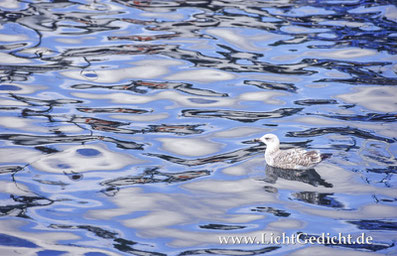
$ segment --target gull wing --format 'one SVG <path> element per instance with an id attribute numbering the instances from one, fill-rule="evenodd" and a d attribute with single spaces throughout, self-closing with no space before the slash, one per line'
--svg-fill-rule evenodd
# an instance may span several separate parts
<path id="1" fill-rule="evenodd" d="M 278 153 L 274 158 L 275 165 L 280 168 L 289 169 L 294 169 L 301 168 L 310 167 L 320 162 L 321 160 L 321 156 L 319 152 L 317 151 L 306 151 L 302 149 L 290 149 L 288 150 L 283 150 Z"/>

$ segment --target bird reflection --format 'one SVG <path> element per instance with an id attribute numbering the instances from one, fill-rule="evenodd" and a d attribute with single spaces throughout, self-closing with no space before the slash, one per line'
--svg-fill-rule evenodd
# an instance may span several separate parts
<path id="1" fill-rule="evenodd" d="M 338 208 L 343 208 L 344 206 L 342 203 L 332 197 L 334 193 L 321 193 L 310 191 L 301 191 L 303 192 L 294 193 L 293 196 L 296 200 L 302 201 L 306 203 L 325 206 L 327 207 Z"/>
<path id="2" fill-rule="evenodd" d="M 266 178 L 263 180 L 268 183 L 275 184 L 278 178 L 281 178 L 287 180 L 302 182 L 316 187 L 319 186 L 323 186 L 329 188 L 334 186 L 330 183 L 326 182 L 314 169 L 299 170 L 289 169 L 283 169 L 266 165 Z"/>
<path id="3" fill-rule="evenodd" d="M 284 179 L 286 180 L 302 182 L 311 185 L 315 187 L 322 186 L 328 188 L 332 188 L 334 184 L 327 182 L 317 173 L 315 169 L 298 170 L 290 169 L 283 169 L 266 165 L 266 177 L 263 181 L 271 184 L 275 184 L 278 178 Z M 344 204 L 338 201 L 333 197 L 333 193 L 321 193 L 313 191 L 301 191 L 292 194 L 292 199 L 304 202 L 306 203 L 318 205 L 335 208 L 343 208 Z"/>

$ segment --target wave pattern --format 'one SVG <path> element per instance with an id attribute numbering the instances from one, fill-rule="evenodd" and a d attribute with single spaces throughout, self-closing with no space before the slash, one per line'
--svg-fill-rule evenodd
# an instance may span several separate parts
<path id="1" fill-rule="evenodd" d="M 0 227 L 0 249 L 4 254 L 139 255 L 267 255 L 313 254 L 314 247 L 306 244 L 220 244 L 218 238 L 244 235 L 260 238 L 262 234 L 289 235 L 305 234 L 302 238 L 320 237 L 322 233 L 373 236 L 373 244 L 318 245 L 327 254 L 354 255 L 358 252 L 375 252 L 392 255 L 395 250 L 396 220 L 396 149 L 397 21 L 397 7 L 393 1 L 243 1 L 176 0 L 22 1 L 0 2 Z M 318 149 L 331 156 L 313 170 L 297 171 L 266 167 L 262 155 L 266 147 L 255 140 L 268 132 L 278 134 L 283 148 L 298 147 Z"/>

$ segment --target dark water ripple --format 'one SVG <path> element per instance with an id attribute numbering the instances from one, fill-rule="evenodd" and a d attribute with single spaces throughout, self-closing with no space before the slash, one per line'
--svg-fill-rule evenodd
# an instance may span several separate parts
<path id="1" fill-rule="evenodd" d="M 190 117 L 211 118 L 218 117 L 243 122 L 254 122 L 262 119 L 271 118 L 280 118 L 292 115 L 302 110 L 302 108 L 283 108 L 272 111 L 266 112 L 252 112 L 244 111 L 222 110 L 204 110 L 186 109 L 181 112 L 184 117 Z"/>
<path id="2" fill-rule="evenodd" d="M 219 249 L 215 248 L 207 249 L 191 250 L 184 252 L 178 255 L 206 255 L 262 255 L 276 250 L 280 248 L 281 247 L 275 246 L 270 246 L 262 249 L 252 250 L 248 250 L 234 249 L 236 250 L 230 249 Z"/>
<path id="3" fill-rule="evenodd" d="M 349 134 L 350 135 L 361 138 L 377 140 L 384 141 L 389 143 L 393 143 L 396 142 L 396 139 L 391 139 L 379 136 L 374 135 L 369 132 L 361 130 L 356 128 L 348 127 L 330 127 L 328 128 L 312 128 L 308 130 L 304 131 L 296 132 L 288 132 L 286 136 L 295 137 L 307 137 L 318 136 L 330 133 L 337 133 L 343 135 Z"/>
<path id="4" fill-rule="evenodd" d="M 81 255 L 313 255 L 319 251 L 328 255 L 374 252 L 395 255 L 396 215 L 396 109 L 397 61 L 397 7 L 394 1 L 244 1 L 174 0 L 170 1 L 138 0 L 65 1 L 2 1 L 0 6 L 0 251 L 5 255 L 58 255 L 62 254 Z M 254 140 L 268 132 L 278 134 L 282 148 L 300 147 L 320 150 L 330 157 L 314 169 L 301 171 L 274 168 L 264 165 L 263 153 L 266 147 Z M 305 233 L 304 239 L 317 238 L 323 233 L 373 236 L 373 244 L 308 245 L 268 244 L 220 244 L 219 236 L 250 236 L 260 238 L 263 233 L 294 235 Z"/>
<path id="5" fill-rule="evenodd" d="M 373 230 L 395 230 L 397 226 L 396 227 L 397 223 L 395 222 L 384 221 L 376 220 L 361 220 L 359 221 L 350 221 L 350 223 L 358 225 L 360 229 Z"/>

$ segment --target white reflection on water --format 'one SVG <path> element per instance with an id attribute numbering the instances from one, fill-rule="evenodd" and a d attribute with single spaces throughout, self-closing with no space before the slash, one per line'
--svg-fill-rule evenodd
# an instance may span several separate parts
<path id="1" fill-rule="evenodd" d="M 179 92 L 166 90 L 167 91 L 161 91 L 150 96 L 132 95 L 129 93 L 118 93 L 96 94 L 80 92 L 75 92 L 71 94 L 74 96 L 83 99 L 108 99 L 115 103 L 122 104 L 132 104 L 132 105 L 149 103 L 158 100 L 169 100 L 184 106 L 201 107 L 204 105 L 208 107 L 215 107 L 230 106 L 234 105 L 238 102 L 257 101 L 261 101 L 264 103 L 274 105 L 279 105 L 284 104 L 284 102 L 275 98 L 286 95 L 284 92 L 270 92 L 248 93 L 242 94 L 235 98 L 223 97 L 217 97 L 193 96 L 180 93 Z M 130 119 L 135 117 L 126 117 Z"/>
<path id="2" fill-rule="evenodd" d="M 3 181 L 0 181 L 0 193 L 17 195 L 18 196 L 25 196 L 32 195 L 34 194 L 30 192 L 27 186 L 24 185 L 19 183 Z M 4 201 L 6 200 L 0 200 L 3 202 L 1 203 L 5 205 L 8 204 Z"/>
<path id="3" fill-rule="evenodd" d="M 15 9 L 19 8 L 22 4 L 16 1 L 12 0 L 4 0 L 0 2 L 0 6 L 3 8 Z"/>
<path id="4" fill-rule="evenodd" d="M 24 41 L 28 39 L 25 35 L 17 34 L 18 35 L 13 35 L 0 33 L 0 42 L 15 42 Z"/>
<path id="5" fill-rule="evenodd" d="M 28 131 L 43 132 L 47 132 L 48 130 L 49 129 L 38 125 L 37 126 L 38 120 L 28 119 L 20 117 L 0 117 L 0 126 L 1 126 L 7 129 L 12 129 Z"/>
<path id="6" fill-rule="evenodd" d="M 0 163 L 31 163 L 36 161 L 36 160 L 41 158 L 41 153 L 36 150 L 31 149 L 27 148 L 11 147 L 2 147 L 4 148 L 0 148 Z"/>
<path id="7" fill-rule="evenodd" d="M 60 147 L 61 151 L 41 158 L 31 164 L 31 165 L 40 170 L 48 172 L 61 173 L 65 171 L 85 172 L 95 170 L 117 170 L 131 164 L 138 164 L 144 162 L 130 155 L 112 151 L 99 144 L 90 144 L 88 145 L 68 146 Z M 87 157 L 85 152 L 88 152 Z"/>
<path id="8" fill-rule="evenodd" d="M 164 237 L 172 238 L 170 245 L 177 246 L 185 246 L 197 244 L 217 243 L 217 235 L 223 234 L 218 232 L 207 232 L 204 230 L 199 230 L 193 231 L 189 229 L 177 228 L 178 227 L 212 223 L 235 223 L 242 224 L 260 220 L 265 216 L 255 214 L 245 213 L 226 213 L 237 207 L 242 207 L 251 205 L 254 203 L 269 202 L 267 203 L 276 202 L 276 198 L 274 194 L 270 194 L 263 191 L 261 182 L 258 182 L 252 179 L 247 179 L 238 181 L 208 180 L 204 180 L 192 183 L 187 183 L 181 187 L 189 193 L 158 193 L 152 192 L 146 193 L 145 189 L 137 188 L 126 188 L 120 191 L 115 197 L 110 200 L 119 207 L 113 209 L 97 210 L 91 210 L 89 216 L 93 218 L 105 219 L 114 218 L 118 216 L 124 216 L 123 219 L 128 217 L 137 213 L 138 217 L 122 220 L 123 224 L 136 230 L 138 235 L 147 238 L 151 237 L 154 238 Z M 140 217 L 140 212 L 146 213 Z M 248 234 L 254 233 L 248 230 Z"/>
<path id="9" fill-rule="evenodd" d="M 24 58 L 21 58 L 13 56 L 9 54 L 0 52 L 0 64 L 22 64 L 31 63 L 31 61 Z"/>
<path id="10" fill-rule="evenodd" d="M 218 152 L 221 147 L 221 143 L 216 143 L 200 138 L 194 138 L 196 139 L 188 138 L 160 138 L 156 140 L 162 141 L 162 147 L 165 151 L 170 152 L 181 155 L 190 156 L 200 156 L 209 155 Z"/>
<path id="11" fill-rule="evenodd" d="M 275 99 L 275 97 L 284 96 L 288 94 L 281 92 L 251 92 L 249 93 L 245 93 L 240 95 L 239 99 L 241 100 L 241 103 L 245 101 L 260 101 L 267 104 L 277 105 L 282 106 L 280 105 L 285 105 L 285 101 Z"/>
<path id="12" fill-rule="evenodd" d="M 204 105 L 210 107 L 229 106 L 234 104 L 236 100 L 234 99 L 223 97 L 222 98 L 218 97 L 217 98 L 211 97 L 201 97 L 186 95 L 178 92 L 172 91 L 162 91 L 150 96 L 145 96 L 133 95 L 126 93 L 114 93 L 102 94 L 80 93 L 81 92 L 72 93 L 73 96 L 85 99 L 110 99 L 112 102 L 120 104 L 143 104 L 151 102 L 158 100 L 168 100 L 172 102 L 175 102 L 183 106 L 188 106 L 201 107 Z M 203 103 L 194 103 L 197 102 L 205 102 Z"/>
<path id="13" fill-rule="evenodd" d="M 396 102 L 397 96 L 397 89 L 393 86 L 381 86 L 383 87 L 375 86 L 371 86 L 367 87 L 354 88 L 352 93 L 345 94 L 339 95 L 337 97 L 349 103 L 357 104 L 361 106 L 370 110 L 386 113 L 393 112 L 397 112 L 397 106 Z"/>
<path id="14" fill-rule="evenodd" d="M 63 75 L 70 78 L 78 80 L 84 80 L 91 81 L 93 80 L 98 83 L 115 83 L 120 82 L 124 80 L 131 79 L 152 79 L 161 77 L 169 73 L 169 69 L 174 66 L 183 64 L 183 62 L 179 61 L 164 59 L 149 59 L 147 60 L 140 60 L 135 62 L 131 62 L 123 66 L 127 66 L 128 67 L 120 68 L 104 68 L 100 66 L 95 67 L 95 66 L 90 67 L 90 70 L 95 71 L 95 77 L 89 76 L 84 76 L 84 72 L 80 70 L 75 70 L 62 72 Z M 209 73 L 201 74 L 204 75 L 208 75 L 210 80 L 212 75 L 217 77 L 218 73 Z M 122 58 L 124 57 L 116 56 L 110 58 Z M 183 72 L 180 76 L 184 77 Z M 178 77 L 174 79 L 183 79 Z"/>
<path id="15" fill-rule="evenodd" d="M 137 66 L 139 67 L 134 67 L 118 69 L 109 69 L 105 70 L 95 69 L 95 73 L 97 76 L 95 79 L 96 82 L 103 83 L 112 83 L 119 82 L 126 79 L 142 79 L 155 78 L 159 76 L 163 75 L 167 73 L 167 69 L 162 66 Z M 93 80 L 83 76 L 80 70 L 74 71 L 67 71 L 62 74 L 65 76 L 73 79 L 80 80 Z"/>
<path id="16" fill-rule="evenodd" d="M 349 48 L 351 49 L 334 50 L 336 49 L 330 50 L 320 50 L 322 51 L 317 50 L 313 50 L 304 54 L 307 56 L 320 57 L 336 59 L 351 59 L 368 57 L 373 56 L 377 54 L 377 52 L 373 50 L 356 48 Z"/>
<path id="17" fill-rule="evenodd" d="M 255 134 L 262 134 L 264 131 L 264 129 L 260 128 L 253 127 L 247 126 L 241 126 L 239 127 L 235 127 L 230 129 L 226 129 L 215 133 L 212 135 L 215 137 L 233 138 L 246 137 L 251 136 Z"/>
<path id="18" fill-rule="evenodd" d="M 248 29 L 243 31 L 236 29 L 216 28 L 211 29 L 206 29 L 206 33 L 213 35 L 228 42 L 228 43 L 238 47 L 238 48 L 243 49 L 249 51 L 262 51 L 270 48 L 257 47 L 254 42 L 261 41 L 274 41 L 278 39 L 285 38 L 285 36 L 281 36 L 269 33 L 265 33 L 256 29 Z M 258 37 L 262 37 L 259 39 Z"/>
<path id="19" fill-rule="evenodd" d="M 301 26 L 294 26 L 288 25 L 290 26 L 285 26 L 281 27 L 281 31 L 286 32 L 292 34 L 302 34 L 319 33 L 324 33 L 330 31 L 327 29 L 313 28 L 309 28 Z"/>
<path id="20" fill-rule="evenodd" d="M 254 179 L 254 177 L 260 178 L 263 177 L 263 167 L 264 163 L 262 158 L 258 157 L 259 158 L 250 159 L 241 164 L 229 167 L 223 169 L 222 172 L 228 175 L 237 176 L 241 176 L 252 175 Z M 261 153 L 260 155 L 264 156 L 264 151 L 262 155 Z M 262 132 L 261 135 L 263 134 Z"/>
<path id="21" fill-rule="evenodd" d="M 209 69 L 199 69 L 197 70 L 192 70 L 177 72 L 173 74 L 166 77 L 167 80 L 183 80 L 188 81 L 207 82 L 224 81 L 233 79 L 235 76 L 229 73 L 217 70 Z"/>

